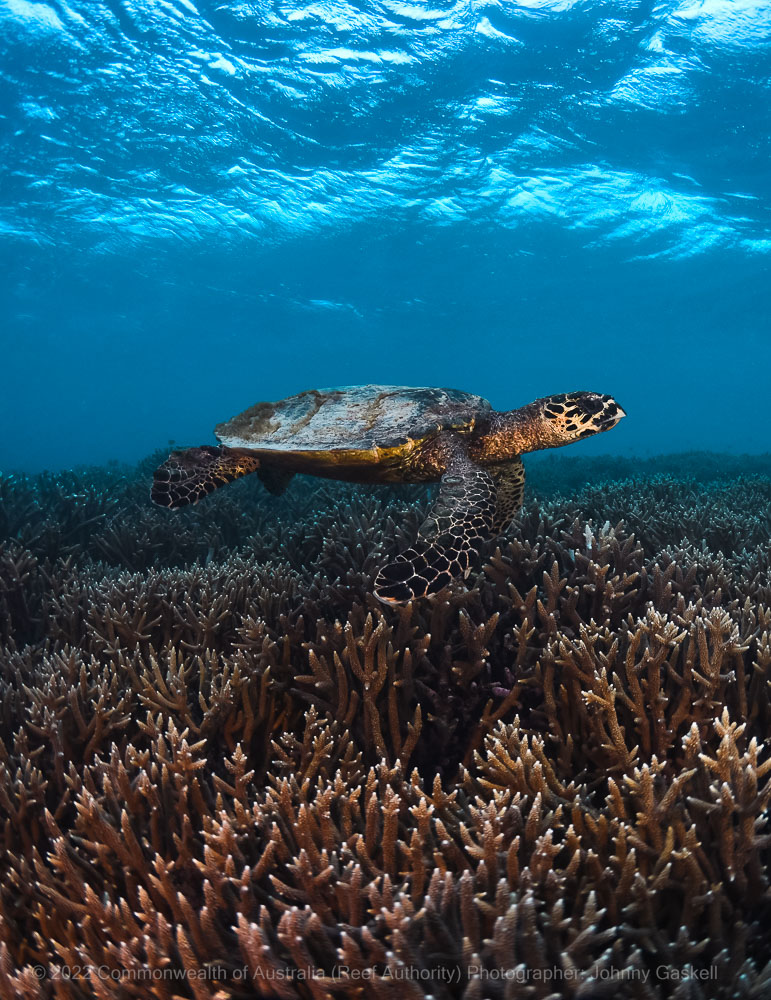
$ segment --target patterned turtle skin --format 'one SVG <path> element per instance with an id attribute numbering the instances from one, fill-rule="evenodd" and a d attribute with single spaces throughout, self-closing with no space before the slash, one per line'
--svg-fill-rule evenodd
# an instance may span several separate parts
<path id="1" fill-rule="evenodd" d="M 559 394 L 539 399 L 518 409 L 497 413 L 484 398 L 454 389 L 369 385 L 307 391 L 277 402 L 261 402 L 214 428 L 219 447 L 206 445 L 174 452 L 155 472 L 151 496 L 157 504 L 174 509 L 196 502 L 219 487 L 254 471 L 271 493 L 282 493 L 296 472 L 357 483 L 440 482 L 440 492 L 413 545 L 380 569 L 374 582 L 374 595 L 383 602 L 398 604 L 437 593 L 458 577 L 468 576 L 482 542 L 501 533 L 522 505 L 525 479 L 522 453 L 559 446 L 611 429 L 626 414 L 611 396 L 585 391 Z"/>

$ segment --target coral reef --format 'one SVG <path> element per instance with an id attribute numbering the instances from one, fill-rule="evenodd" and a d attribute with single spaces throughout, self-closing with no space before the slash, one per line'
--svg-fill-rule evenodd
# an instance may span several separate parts
<path id="1" fill-rule="evenodd" d="M 0 997 L 73 999 L 100 998 L 336 1000 L 353 997 L 486 1000 L 521 998 L 771 998 L 771 701 L 771 483 L 768 462 L 695 455 L 622 467 L 608 461 L 555 458 L 530 464 L 531 497 L 517 522 L 488 550 L 469 587 L 391 611 L 369 595 L 374 569 L 415 531 L 428 501 L 424 488 L 366 489 L 298 479 L 283 498 L 270 497 L 254 482 L 237 483 L 195 508 L 169 515 L 146 500 L 152 458 L 140 467 L 0 479 L 0 970 Z"/>

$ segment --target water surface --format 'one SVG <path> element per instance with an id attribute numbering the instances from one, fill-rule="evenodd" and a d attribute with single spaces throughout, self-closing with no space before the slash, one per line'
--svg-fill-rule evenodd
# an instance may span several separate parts
<path id="1" fill-rule="evenodd" d="M 449 385 L 480 393 L 503 409 L 542 394 L 584 387 L 615 393 L 631 416 L 612 434 L 576 447 L 585 454 L 609 450 L 630 454 L 702 448 L 739 452 L 768 450 L 765 398 L 771 353 L 769 258 L 771 7 L 751 0 L 662 3 L 601 2 L 445 3 L 254 2 L 1 0 L 0 5 L 0 290 L 3 306 L 0 468 L 34 470 L 114 459 L 135 460 L 172 439 L 187 443 L 210 441 L 212 425 L 259 399 L 277 398 L 313 386 L 369 382 Z"/>

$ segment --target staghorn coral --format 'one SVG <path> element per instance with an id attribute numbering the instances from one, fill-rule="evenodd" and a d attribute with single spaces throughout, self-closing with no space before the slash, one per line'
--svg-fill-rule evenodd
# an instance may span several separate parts
<path id="1" fill-rule="evenodd" d="M 761 476 L 710 481 L 709 470 L 729 463 L 706 459 L 704 479 L 637 478 L 562 496 L 577 468 L 568 458 L 541 471 L 543 491 L 486 557 L 471 586 L 413 606 L 385 611 L 369 595 L 373 568 L 419 524 L 426 494 L 416 489 L 369 491 L 298 483 L 280 501 L 243 482 L 174 519 L 145 505 L 146 469 L 82 474 L 1 480 L 0 617 L 0 804 L 4 850 L 0 862 L 0 997 L 41 998 L 417 998 L 492 1000 L 524 997 L 771 998 L 771 829 L 771 546 L 768 525 L 771 484 Z"/>

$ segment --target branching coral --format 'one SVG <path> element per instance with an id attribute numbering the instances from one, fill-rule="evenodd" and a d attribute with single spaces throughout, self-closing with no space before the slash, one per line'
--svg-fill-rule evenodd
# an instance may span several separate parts
<path id="1" fill-rule="evenodd" d="M 4 852 L 0 861 L 0 996 L 32 998 L 386 998 L 493 1000 L 524 997 L 771 998 L 771 832 L 768 821 L 771 798 L 771 545 L 761 529 L 770 488 L 762 478 L 713 487 L 715 535 L 707 545 L 701 514 L 676 520 L 662 510 L 661 481 L 588 489 L 572 499 L 532 502 L 465 589 L 408 607 L 385 611 L 368 594 L 373 568 L 420 520 L 419 490 L 371 496 L 331 485 L 315 495 L 298 483 L 284 502 L 247 493 L 243 483 L 181 523 L 141 505 L 142 482 L 116 469 L 109 498 L 72 476 L 2 483 L 4 540 L 0 555 L 0 803 Z M 728 496 L 758 535 L 740 529 L 749 548 L 739 548 Z M 710 487 L 685 484 L 680 502 L 697 504 Z M 72 495 L 90 498 L 73 513 Z"/>

